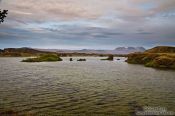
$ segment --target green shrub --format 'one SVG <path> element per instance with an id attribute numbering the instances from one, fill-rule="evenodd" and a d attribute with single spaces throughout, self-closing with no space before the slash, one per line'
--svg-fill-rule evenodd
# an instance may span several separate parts
<path id="1" fill-rule="evenodd" d="M 127 62 L 133 64 L 143 64 L 148 67 L 163 68 L 168 68 L 175 69 L 175 56 L 174 54 L 162 53 L 160 54 L 159 52 L 158 54 L 154 53 L 134 53 L 136 54 L 132 54 L 128 55 L 128 57 Z"/>

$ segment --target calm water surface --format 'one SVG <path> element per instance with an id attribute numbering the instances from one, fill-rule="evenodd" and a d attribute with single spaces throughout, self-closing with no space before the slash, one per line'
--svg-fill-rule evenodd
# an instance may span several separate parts
<path id="1" fill-rule="evenodd" d="M 175 71 L 167 70 L 159 70 L 151 68 L 147 68 L 143 66 L 139 65 L 134 65 L 125 63 L 123 58 L 119 61 L 100 61 L 98 57 L 88 57 L 86 62 L 69 62 L 69 58 L 64 58 L 64 62 L 44 63 L 26 63 L 20 62 L 23 58 L 0 58 L 0 110 L 12 109 L 22 114 L 28 112 L 37 115 L 55 115 L 78 114 L 82 115 L 84 114 L 91 115 L 89 114 L 104 115 L 130 115 L 131 112 L 133 112 L 133 104 L 140 106 L 164 107 L 171 111 L 175 111 Z"/>

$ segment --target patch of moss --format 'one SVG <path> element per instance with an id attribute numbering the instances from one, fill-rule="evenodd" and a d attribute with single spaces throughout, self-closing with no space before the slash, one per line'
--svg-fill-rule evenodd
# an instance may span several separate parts
<path id="1" fill-rule="evenodd" d="M 28 58 L 22 61 L 23 62 L 51 62 L 62 61 L 62 60 L 58 55 L 54 54 L 44 54 L 42 55 L 41 55 L 35 58 Z"/>
<path id="2" fill-rule="evenodd" d="M 175 59 L 167 56 L 160 56 L 158 57 L 154 59 L 153 58 L 153 62 L 152 60 L 151 62 L 146 65 L 149 66 L 157 68 L 173 68 L 173 66 L 175 63 Z"/>

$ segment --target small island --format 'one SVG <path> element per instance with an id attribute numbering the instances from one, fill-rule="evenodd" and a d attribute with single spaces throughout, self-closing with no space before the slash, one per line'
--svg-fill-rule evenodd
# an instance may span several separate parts
<path id="1" fill-rule="evenodd" d="M 73 61 L 73 58 L 70 58 L 70 61 Z"/>
<path id="2" fill-rule="evenodd" d="M 41 55 L 35 58 L 28 58 L 24 60 L 21 61 L 23 62 L 51 62 L 62 61 L 62 59 L 56 54 L 44 54 L 42 55 Z"/>

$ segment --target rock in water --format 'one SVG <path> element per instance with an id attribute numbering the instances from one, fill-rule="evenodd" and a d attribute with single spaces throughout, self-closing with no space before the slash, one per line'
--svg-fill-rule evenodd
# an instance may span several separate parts
<path id="1" fill-rule="evenodd" d="M 102 60 L 106 60 L 113 61 L 114 60 L 114 56 L 112 55 L 110 55 L 110 57 L 109 55 L 107 59 L 100 59 Z"/>
<path id="2" fill-rule="evenodd" d="M 86 59 L 79 59 L 76 61 L 86 61 Z"/>

